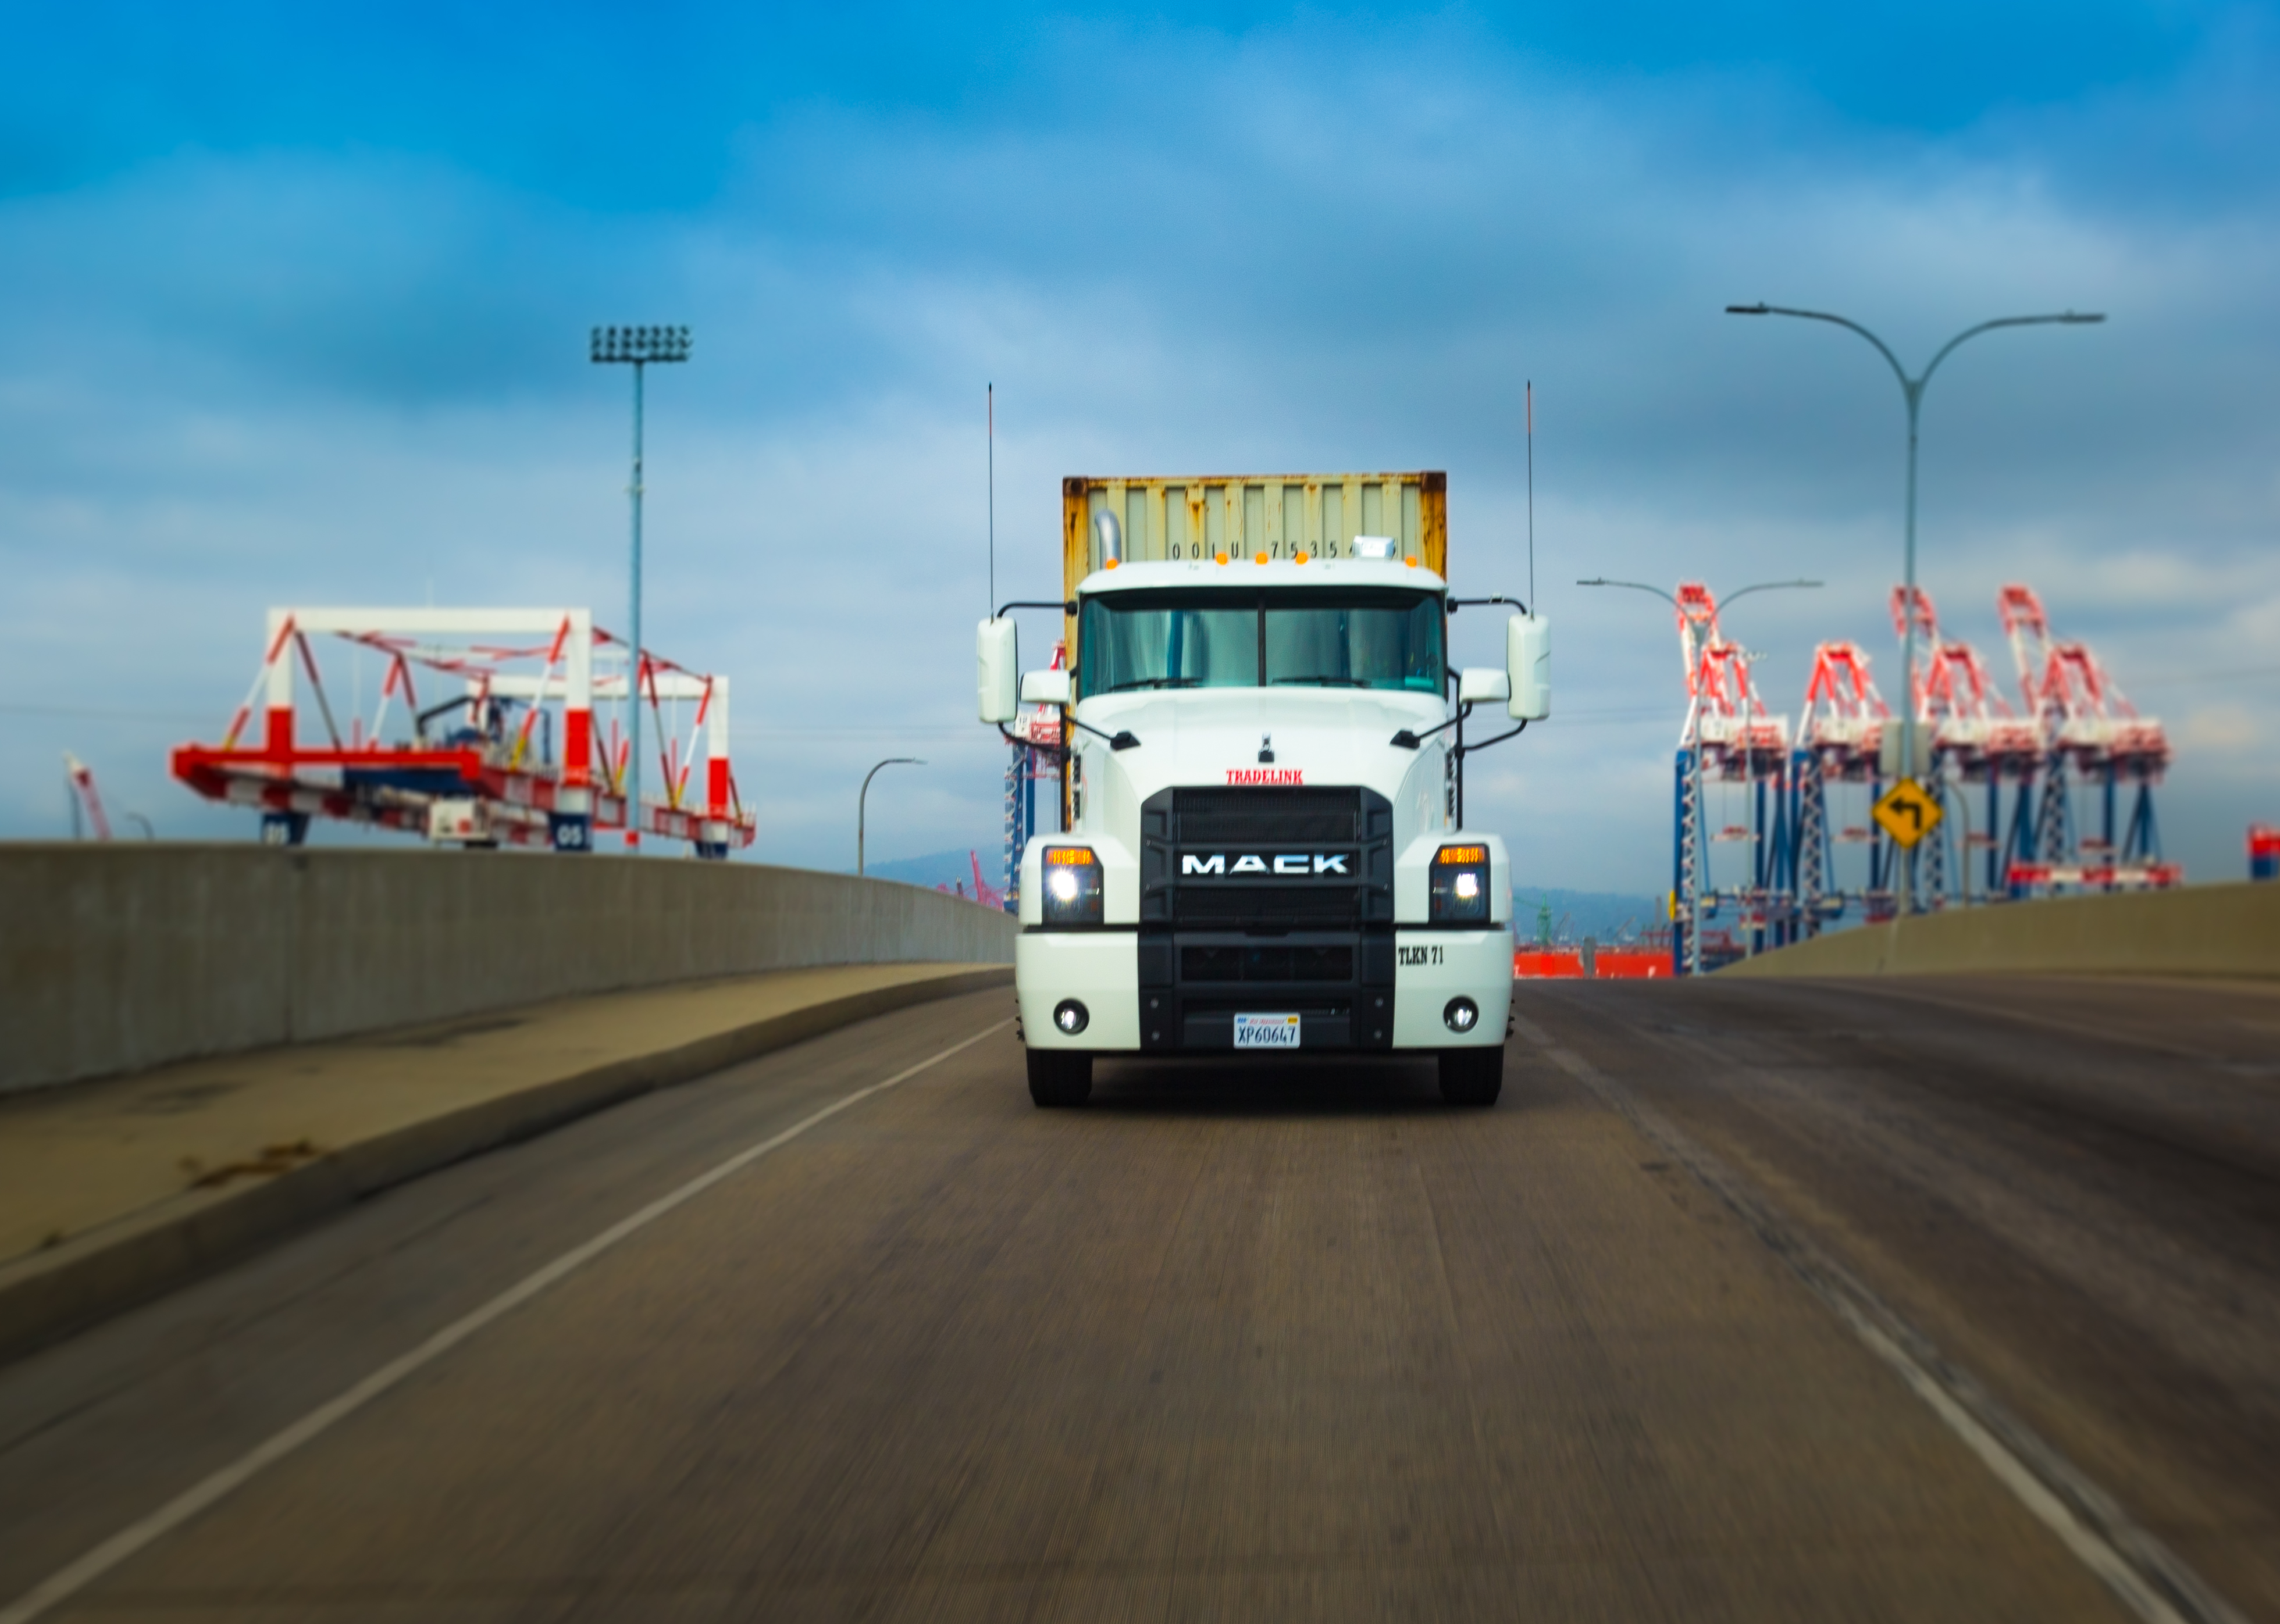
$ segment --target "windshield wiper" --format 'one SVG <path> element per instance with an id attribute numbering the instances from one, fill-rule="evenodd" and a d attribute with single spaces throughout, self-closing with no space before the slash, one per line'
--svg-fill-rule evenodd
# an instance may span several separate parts
<path id="1" fill-rule="evenodd" d="M 1269 681 L 1275 684 L 1297 683 L 1344 686 L 1354 688 L 1366 688 L 1369 685 L 1365 679 L 1328 675 L 1276 676 Z"/>
<path id="2" fill-rule="evenodd" d="M 1112 685 L 1101 690 L 1105 693 L 1140 688 L 1158 689 L 1201 686 L 1203 679 L 1190 676 L 1165 676 L 1137 679 Z"/>

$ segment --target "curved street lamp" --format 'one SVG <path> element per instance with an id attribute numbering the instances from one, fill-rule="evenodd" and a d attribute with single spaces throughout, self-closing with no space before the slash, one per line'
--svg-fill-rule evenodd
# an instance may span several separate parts
<path id="1" fill-rule="evenodd" d="M 1696 819 L 1699 826 L 1695 851 L 1697 899 L 1708 888 L 1706 824 L 1703 790 L 1703 751 L 1699 724 L 1699 696 L 1696 696 L 1696 736 L 1691 766 Z M 1753 583 L 1714 601 L 1724 606 L 1750 593 L 1769 589 L 1816 589 L 1825 585 L 1821 581 L 1799 580 Z M 1594 578 L 1577 581 L 1578 586 L 1621 588 L 1645 591 L 1665 599 L 1676 611 L 1683 613 L 1674 594 L 1648 583 Z M 1688 922 L 1689 976 L 1700 974 L 1701 920 L 1691 917 Z M 1749 747 L 1745 740 L 1745 760 L 1749 759 Z M 1752 864 L 1756 862 L 1753 837 Z M 1745 937 L 1745 950 L 1752 944 Z"/>
<path id="2" fill-rule="evenodd" d="M 865 837 L 867 791 L 872 780 L 883 767 L 892 765 L 928 765 L 921 758 L 891 758 L 880 761 L 867 773 L 859 795 L 858 874 L 861 878 L 865 873 Z"/>
<path id="3" fill-rule="evenodd" d="M 1994 319 L 1967 328 L 1943 345 L 1918 375 L 1911 377 L 1888 345 L 1863 325 L 1833 313 L 1759 304 L 1727 305 L 1725 313 L 1749 316 L 1776 315 L 1823 321 L 1845 327 L 1869 342 L 1890 365 L 1903 390 L 1907 417 L 1904 580 L 1910 609 L 1903 626 L 1903 681 L 1909 685 L 1904 703 L 1901 734 L 1901 778 L 1912 781 L 1915 776 L 1915 706 L 1913 688 L 1915 622 L 1917 476 L 1920 407 L 1923 393 L 1934 372 L 1948 354 L 1972 337 L 1997 328 L 2037 325 L 2086 325 L 2104 323 L 2105 314 L 2065 312 Z M 1913 857 L 1901 864 L 1899 911 L 1913 912 Z"/>

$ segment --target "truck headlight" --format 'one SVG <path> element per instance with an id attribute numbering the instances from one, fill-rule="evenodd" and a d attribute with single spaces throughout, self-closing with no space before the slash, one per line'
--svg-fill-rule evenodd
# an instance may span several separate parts
<path id="1" fill-rule="evenodd" d="M 1087 847 L 1049 847 L 1044 850 L 1041 866 L 1043 878 L 1042 919 L 1046 925 L 1099 925 L 1104 920 L 1103 872 L 1096 853 Z"/>
<path id="2" fill-rule="evenodd" d="M 1490 855 L 1485 844 L 1443 845 L 1433 858 L 1429 881 L 1429 919 L 1436 922 L 1486 924 L 1490 920 Z"/>

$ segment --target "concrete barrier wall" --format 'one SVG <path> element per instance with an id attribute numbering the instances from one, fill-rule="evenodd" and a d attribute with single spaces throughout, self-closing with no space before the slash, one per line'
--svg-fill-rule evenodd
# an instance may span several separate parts
<path id="1" fill-rule="evenodd" d="M 179 1059 L 445 1019 L 566 996 L 804 966 L 905 961 L 1011 962 L 1017 925 L 1007 914 L 902 883 L 744 864 L 431 850 L 324 850 L 120 843 L 0 846 L 0 1092 L 128 1071 Z"/>
<path id="2" fill-rule="evenodd" d="M 2280 883 L 2235 882 L 2161 891 L 2065 897 L 1951 910 L 1823 936 L 1727 967 L 1721 975 L 1797 977 L 1926 974 L 2030 973 L 2280 978 Z"/>

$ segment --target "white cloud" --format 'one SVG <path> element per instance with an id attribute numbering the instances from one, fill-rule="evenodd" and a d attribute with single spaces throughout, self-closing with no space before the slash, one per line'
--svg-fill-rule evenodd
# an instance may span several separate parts
<path id="1" fill-rule="evenodd" d="M 2261 734 L 2257 715 L 2240 704 L 2227 703 L 2199 708 L 2189 712 L 2177 733 L 2176 744 L 2184 750 L 2229 753 L 2245 751 L 2257 743 Z"/>

